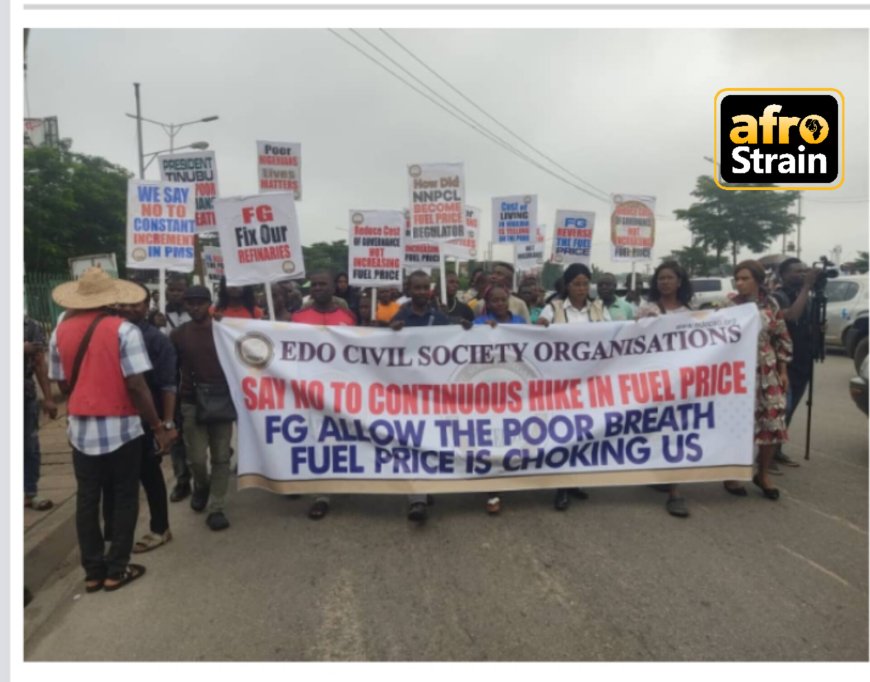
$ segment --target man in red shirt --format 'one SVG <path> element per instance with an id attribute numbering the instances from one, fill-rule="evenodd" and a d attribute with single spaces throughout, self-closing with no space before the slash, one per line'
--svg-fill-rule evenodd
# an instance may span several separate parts
<path id="1" fill-rule="evenodd" d="M 310 295 L 314 304 L 309 307 L 293 313 L 291 321 L 295 323 L 330 326 L 354 326 L 356 322 L 353 313 L 336 305 L 333 300 L 334 292 L 334 279 L 331 273 L 324 271 L 314 272 L 309 278 L 310 286 Z M 308 516 L 313 520 L 322 519 L 329 511 L 330 498 L 325 495 L 319 495 L 309 509 Z"/>

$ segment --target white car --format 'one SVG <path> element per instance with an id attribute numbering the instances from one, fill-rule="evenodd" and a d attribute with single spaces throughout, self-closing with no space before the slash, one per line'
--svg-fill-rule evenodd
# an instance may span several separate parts
<path id="1" fill-rule="evenodd" d="M 854 354 L 854 347 L 859 339 L 857 335 L 851 332 L 855 321 L 862 313 L 866 314 L 868 310 L 868 275 L 851 275 L 836 277 L 827 281 L 825 291 L 827 299 L 825 340 L 826 346 L 846 349 L 849 355 Z"/>
<path id="2" fill-rule="evenodd" d="M 734 287 L 732 278 L 728 277 L 700 277 L 696 278 L 691 278 L 690 281 L 694 295 L 692 301 L 693 305 L 698 308 L 704 308 L 709 307 L 724 300 L 736 292 Z"/>

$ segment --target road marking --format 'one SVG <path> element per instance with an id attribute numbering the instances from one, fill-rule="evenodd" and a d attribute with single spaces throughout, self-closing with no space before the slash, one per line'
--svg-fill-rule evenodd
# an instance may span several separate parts
<path id="1" fill-rule="evenodd" d="M 788 497 L 789 500 L 795 502 L 804 507 L 817 514 L 837 522 L 856 532 L 866 536 L 869 533 L 864 529 L 843 518 L 823 511 L 789 494 Z"/>
<path id="2" fill-rule="evenodd" d="M 844 579 L 835 573 L 829 570 L 817 563 L 795 551 L 781 544 L 777 547 L 796 557 L 804 561 L 813 567 L 846 586 L 852 589 L 857 589 Z"/>

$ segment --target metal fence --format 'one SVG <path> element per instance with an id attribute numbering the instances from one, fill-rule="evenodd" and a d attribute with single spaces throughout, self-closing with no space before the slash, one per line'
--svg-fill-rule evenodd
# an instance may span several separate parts
<path id="1" fill-rule="evenodd" d="M 58 317 L 63 309 L 55 304 L 51 297 L 52 290 L 58 285 L 69 280 L 69 273 L 37 273 L 25 273 L 24 290 L 26 309 L 29 316 L 40 323 L 48 330 L 53 329 L 57 322 Z"/>

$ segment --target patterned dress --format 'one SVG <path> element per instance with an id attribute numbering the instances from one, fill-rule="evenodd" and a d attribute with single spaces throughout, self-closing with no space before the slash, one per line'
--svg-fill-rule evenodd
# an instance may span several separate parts
<path id="1" fill-rule="evenodd" d="M 777 372 L 777 362 L 788 363 L 792 360 L 793 346 L 781 310 L 773 298 L 766 297 L 756 302 L 762 320 L 758 340 L 758 352 L 756 384 L 755 431 L 755 445 L 767 445 L 783 443 L 788 440 L 785 418 L 786 412 L 786 395 Z M 722 308 L 747 302 L 738 296 L 722 304 Z"/>

